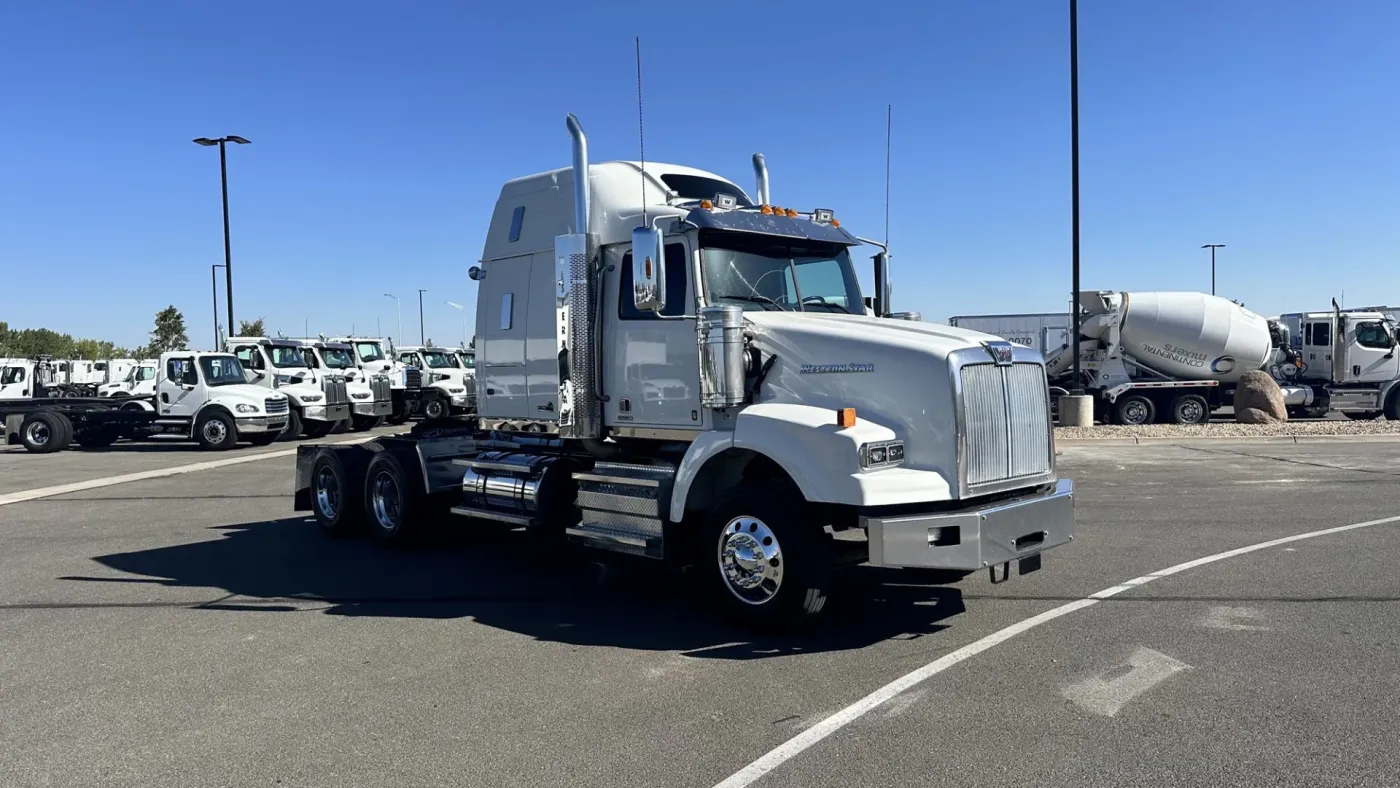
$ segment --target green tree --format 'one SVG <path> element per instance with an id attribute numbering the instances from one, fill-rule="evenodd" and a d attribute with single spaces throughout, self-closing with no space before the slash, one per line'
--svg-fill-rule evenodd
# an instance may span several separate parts
<path id="1" fill-rule="evenodd" d="M 157 357 L 162 353 L 185 349 L 189 343 L 183 316 L 177 308 L 171 305 L 156 314 L 153 329 L 150 333 L 151 342 L 141 350 L 141 357 Z"/>
<path id="2" fill-rule="evenodd" d="M 476 339 L 475 335 L 473 335 L 468 345 L 468 349 L 475 350 L 476 346 Z"/>
<path id="3" fill-rule="evenodd" d="M 240 320 L 238 331 L 236 336 L 243 337 L 260 337 L 265 336 L 265 331 L 264 318 L 261 316 L 252 321 Z"/>

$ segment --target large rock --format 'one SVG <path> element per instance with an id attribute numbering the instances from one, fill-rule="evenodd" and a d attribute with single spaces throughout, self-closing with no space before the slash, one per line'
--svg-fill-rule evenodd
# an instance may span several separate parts
<path id="1" fill-rule="evenodd" d="M 1268 374 L 1262 371 L 1254 370 L 1243 374 L 1238 382 L 1233 401 L 1233 407 L 1236 420 L 1241 423 L 1252 424 L 1267 424 L 1287 421 L 1287 410 L 1282 392 L 1276 381 Z"/>

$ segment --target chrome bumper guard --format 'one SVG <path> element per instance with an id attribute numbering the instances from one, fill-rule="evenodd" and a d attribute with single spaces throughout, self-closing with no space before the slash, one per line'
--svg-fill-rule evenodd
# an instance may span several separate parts
<path id="1" fill-rule="evenodd" d="M 271 417 L 241 417 L 235 419 L 235 426 L 238 433 L 243 434 L 274 432 L 280 432 L 284 430 L 287 424 L 287 418 L 285 414 Z"/>
<path id="2" fill-rule="evenodd" d="M 368 416 L 374 417 L 391 415 L 392 411 L 392 401 L 386 400 L 382 401 L 357 401 L 353 403 L 353 411 L 355 415 Z"/>
<path id="3" fill-rule="evenodd" d="M 952 512 L 925 515 L 861 516 L 860 522 L 867 532 L 869 544 L 869 562 L 876 566 L 930 568 L 952 570 L 976 570 L 1034 556 L 1073 539 L 1074 521 L 1073 486 L 1071 480 L 1059 480 L 1054 488 L 1023 497 Z"/>

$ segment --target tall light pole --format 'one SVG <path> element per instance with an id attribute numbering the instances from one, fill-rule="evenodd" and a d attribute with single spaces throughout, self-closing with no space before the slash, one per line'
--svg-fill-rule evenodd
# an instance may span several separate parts
<path id="1" fill-rule="evenodd" d="M 1078 69 L 1077 44 L 1077 0 L 1069 0 L 1070 50 L 1071 149 L 1072 207 L 1072 297 L 1073 333 L 1071 339 L 1073 354 L 1073 369 L 1072 394 L 1083 395 L 1080 371 L 1079 337 L 1081 329 L 1080 304 L 1080 210 L 1079 166 Z"/>
<path id="2" fill-rule="evenodd" d="M 1211 252 L 1211 294 L 1216 295 L 1216 249 L 1225 247 L 1225 244 L 1204 244 L 1201 248 L 1209 248 Z"/>
<path id="3" fill-rule="evenodd" d="M 197 138 L 192 141 L 202 146 L 218 146 L 220 157 L 224 239 L 226 280 L 226 296 L 228 321 L 227 326 L 229 331 L 233 331 L 233 287 L 231 263 L 231 253 L 226 162 L 226 143 L 249 144 L 249 140 L 239 136 L 232 135 L 213 139 L 203 137 Z"/>
<path id="4" fill-rule="evenodd" d="M 462 313 L 462 348 L 466 349 L 467 335 L 467 319 L 465 307 L 452 301 L 445 301 L 444 303 L 456 309 Z"/>
<path id="5" fill-rule="evenodd" d="M 215 271 L 220 268 L 226 268 L 226 265 L 214 264 L 211 267 L 211 288 L 213 299 L 214 344 L 212 349 L 216 351 L 219 349 L 220 336 L 219 335 L 218 313 L 217 302 L 217 281 Z"/>
<path id="6" fill-rule="evenodd" d="M 427 291 L 424 289 L 418 289 L 419 299 L 420 323 L 420 345 L 426 345 L 425 338 L 424 323 L 423 300 L 423 294 Z"/>
<path id="7" fill-rule="evenodd" d="M 399 341 L 403 341 L 402 332 L 400 299 L 393 294 L 385 293 L 384 295 L 393 299 L 396 303 L 396 310 L 397 332 Z"/>

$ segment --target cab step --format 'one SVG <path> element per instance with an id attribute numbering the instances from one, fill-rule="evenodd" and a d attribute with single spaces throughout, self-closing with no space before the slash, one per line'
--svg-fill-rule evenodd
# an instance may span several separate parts
<path id="1" fill-rule="evenodd" d="M 647 465 L 598 461 L 590 472 L 574 472 L 573 479 L 578 485 L 576 502 L 580 512 L 580 524 L 565 530 L 571 538 L 597 548 L 661 559 L 664 554 L 664 523 L 668 513 L 676 469 L 670 465 Z"/>

